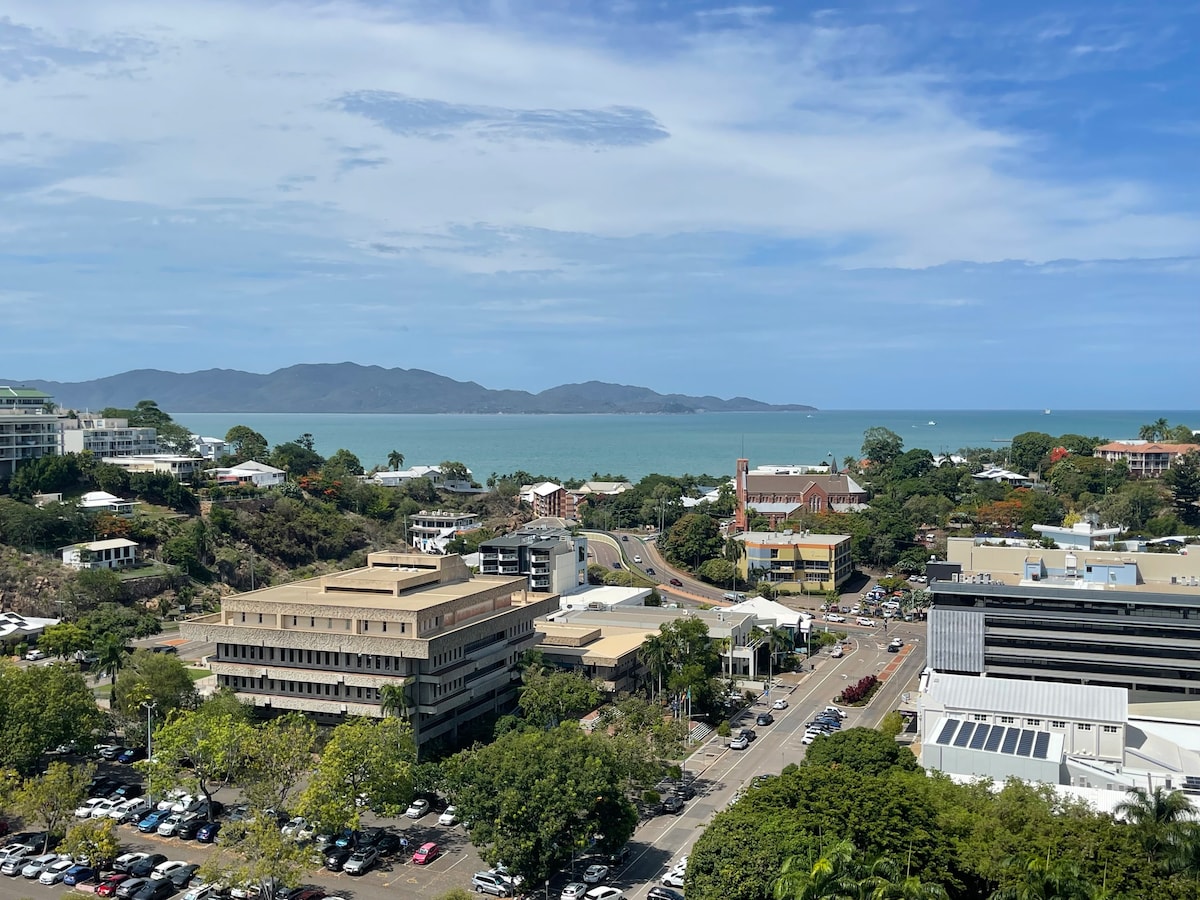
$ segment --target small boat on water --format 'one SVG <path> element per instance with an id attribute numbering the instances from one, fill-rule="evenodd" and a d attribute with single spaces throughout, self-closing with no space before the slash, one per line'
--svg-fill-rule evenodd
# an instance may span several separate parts
<path id="1" fill-rule="evenodd" d="M 936 424 L 936 422 L 932 420 L 931 420 L 926 423 L 930 426 L 935 426 Z"/>
<path id="2" fill-rule="evenodd" d="M 1050 415 L 1051 413 L 1051 409 L 1047 408 L 1043 410 L 1043 414 L 1046 415 Z"/>

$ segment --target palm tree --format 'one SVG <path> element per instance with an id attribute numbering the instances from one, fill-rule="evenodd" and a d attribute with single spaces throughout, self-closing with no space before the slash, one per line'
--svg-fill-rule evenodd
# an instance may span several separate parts
<path id="1" fill-rule="evenodd" d="M 1126 798 L 1113 809 L 1117 816 L 1125 819 L 1135 831 L 1150 860 L 1156 859 L 1170 844 L 1184 822 L 1190 818 L 1192 806 L 1181 790 L 1168 790 L 1159 785 L 1152 792 L 1142 788 L 1133 788 L 1126 792 Z"/>
<path id="2" fill-rule="evenodd" d="M 1009 866 L 1021 870 L 1014 882 L 999 889 L 992 894 L 990 900 L 1096 900 L 1098 892 L 1081 874 L 1077 863 L 1065 860 L 1051 861 L 1039 854 L 1033 854 L 1020 860 L 1010 861 Z"/>
<path id="3" fill-rule="evenodd" d="M 662 694 L 662 679 L 671 666 L 671 654 L 666 637 L 660 633 L 648 637 L 638 652 L 640 662 L 645 665 L 651 677 L 657 685 L 656 697 Z"/>
<path id="4" fill-rule="evenodd" d="M 859 900 L 861 894 L 859 872 L 853 860 L 854 847 L 847 840 L 834 845 L 817 860 L 809 864 L 797 857 L 791 857 L 786 860 L 773 886 L 773 897 L 777 900 Z"/>
<path id="5" fill-rule="evenodd" d="M 398 471 L 404 463 L 405 456 L 398 451 L 393 449 L 387 456 L 388 464 L 393 471 Z"/>
<path id="6" fill-rule="evenodd" d="M 744 541 L 739 540 L 735 537 L 731 536 L 725 542 L 723 550 L 723 555 L 724 559 L 732 564 L 733 568 L 733 583 L 732 588 L 736 589 L 737 573 L 737 567 L 739 562 L 746 554 L 746 546 Z"/>
<path id="7" fill-rule="evenodd" d="M 911 874 L 911 866 L 902 869 L 894 860 L 888 857 L 880 857 L 872 866 L 870 875 L 859 884 L 865 891 L 864 897 L 870 900 L 948 900 L 948 893 L 942 885 L 923 882 L 919 876 Z"/>
<path id="8" fill-rule="evenodd" d="M 1191 822 L 1181 824 L 1176 832 L 1171 836 L 1170 847 L 1167 859 L 1167 867 L 1171 872 L 1195 879 L 1200 883 L 1200 824 Z"/>
<path id="9" fill-rule="evenodd" d="M 384 685 L 380 689 L 381 710 L 385 717 L 391 715 L 397 716 L 409 722 L 412 729 L 412 733 L 414 752 L 414 762 L 419 762 L 419 745 L 418 740 L 419 712 L 414 716 L 410 714 L 410 710 L 416 705 L 410 695 L 410 691 L 416 683 L 415 676 L 408 676 L 402 682 Z"/>
<path id="10" fill-rule="evenodd" d="M 109 634 L 103 636 L 95 643 L 94 650 L 98 657 L 97 670 L 106 676 L 111 678 L 110 706 L 115 708 L 115 690 L 119 671 L 122 669 L 129 652 L 125 644 L 124 638 L 118 635 Z"/>

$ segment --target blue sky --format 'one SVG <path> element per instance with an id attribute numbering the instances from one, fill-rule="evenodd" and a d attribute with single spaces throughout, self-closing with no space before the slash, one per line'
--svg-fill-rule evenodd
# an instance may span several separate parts
<path id="1" fill-rule="evenodd" d="M 676 0 L 412 0 L 408 2 L 8 0 L 0 17 L 0 269 L 1 377 L 82 380 L 134 368 L 270 370 L 295 363 L 347 361 L 424 369 L 493 387 L 533 389 L 592 379 L 836 408 L 1194 408 L 1200 330 L 1199 5 L 1172 4 L 973 2 L 714 4 Z"/>

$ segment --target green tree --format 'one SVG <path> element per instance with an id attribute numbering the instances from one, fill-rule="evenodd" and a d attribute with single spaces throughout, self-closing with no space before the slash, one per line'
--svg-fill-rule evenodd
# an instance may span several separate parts
<path id="1" fill-rule="evenodd" d="M 1175 458 L 1160 480 L 1171 491 L 1175 512 L 1180 520 L 1192 526 L 1200 525 L 1200 452 L 1193 451 Z"/>
<path id="2" fill-rule="evenodd" d="M 841 841 L 834 844 L 822 855 L 811 863 L 792 856 L 785 861 L 778 877 L 772 885 L 773 900 L 860 900 L 861 869 L 855 863 L 853 846 L 847 841 Z"/>
<path id="3" fill-rule="evenodd" d="M 600 702 L 600 693 L 592 681 L 577 673 L 557 670 L 546 673 L 535 669 L 527 669 L 523 676 L 523 683 L 519 694 L 518 703 L 525 717 L 530 723 L 543 728 L 552 728 L 571 719 L 577 719 L 582 715 L 596 708 Z"/>
<path id="4" fill-rule="evenodd" d="M 829 736 L 823 741 L 815 742 L 809 748 L 802 766 L 839 766 L 865 774 L 881 775 L 892 769 L 916 771 L 921 767 L 910 749 L 897 743 L 893 738 L 877 730 L 857 727 L 844 730 Z"/>
<path id="5" fill-rule="evenodd" d="M 38 639 L 38 647 L 49 655 L 61 658 L 72 656 L 78 651 L 89 650 L 93 644 L 90 635 L 76 624 L 68 622 L 60 622 L 59 624 L 47 626 Z"/>
<path id="6" fill-rule="evenodd" d="M 394 449 L 388 453 L 387 459 L 390 469 L 394 471 L 399 471 L 404 464 L 405 455 Z"/>
<path id="7" fill-rule="evenodd" d="M 302 780 L 312 768 L 317 734 L 316 725 L 311 719 L 298 712 L 292 712 L 272 719 L 256 729 L 255 735 L 249 746 L 241 780 L 247 797 L 256 808 L 290 809 L 293 796 Z"/>
<path id="8" fill-rule="evenodd" d="M 624 770 L 613 745 L 605 736 L 585 733 L 574 722 L 549 730 L 511 731 L 488 745 L 460 753 L 445 763 L 447 786 L 463 817 L 475 823 L 470 837 L 488 861 L 501 862 L 536 885 L 572 860 L 573 851 L 585 847 L 595 838 L 601 851 L 612 851 L 625 844 L 636 827 L 637 813 L 625 792 Z"/>
<path id="9" fill-rule="evenodd" d="M 60 665 L 19 667 L 6 660 L 0 660 L 0 768 L 12 768 L 23 774 L 36 770 L 42 753 L 61 744 L 78 741 L 83 744 L 103 723 L 103 717 L 81 674 L 72 666 Z"/>
<path id="10" fill-rule="evenodd" d="M 108 869 L 121 851 L 116 821 L 106 817 L 99 819 L 89 819 L 70 826 L 59 852 L 64 852 L 76 859 L 86 858 L 92 861 L 96 869 Z"/>
<path id="11" fill-rule="evenodd" d="M 471 482 L 470 473 L 466 465 L 458 461 L 443 461 L 438 467 L 445 482 Z"/>
<path id="12" fill-rule="evenodd" d="M 660 630 L 659 634 L 649 636 L 643 643 L 638 652 L 639 661 L 647 670 L 650 677 L 657 687 L 655 695 L 661 694 L 665 677 L 670 670 L 672 664 L 671 653 L 666 637 Z"/>
<path id="13" fill-rule="evenodd" d="M 114 708 L 128 716 L 137 716 L 142 703 L 148 702 L 155 703 L 159 716 L 168 717 L 173 710 L 194 708 L 199 700 L 192 680 L 186 666 L 176 656 L 162 653 L 154 653 L 144 649 L 138 649 L 131 654 L 123 667 L 121 680 L 115 687 Z"/>
<path id="14" fill-rule="evenodd" d="M 359 820 L 361 802 L 380 815 L 397 816 L 406 808 L 412 797 L 415 756 L 409 724 L 398 718 L 391 717 L 380 720 L 356 718 L 337 726 L 320 755 L 317 767 L 297 804 L 298 812 L 328 828 L 355 827 Z"/>
<path id="15" fill-rule="evenodd" d="M 45 774 L 28 779 L 18 791 L 15 800 L 16 807 L 27 821 L 37 823 L 46 831 L 42 852 L 47 852 L 53 838 L 62 836 L 73 815 L 73 811 L 87 798 L 87 788 L 94 771 L 94 766 L 71 766 L 61 762 L 52 762 L 47 768 Z"/>
<path id="16" fill-rule="evenodd" d="M 861 450 L 863 457 L 871 462 L 873 469 L 872 474 L 880 469 L 888 467 L 903 451 L 903 440 L 898 434 L 882 426 L 874 426 L 865 430 Z"/>
<path id="17" fill-rule="evenodd" d="M 660 540 L 660 549 L 668 559 L 678 564 L 698 569 L 701 563 L 721 555 L 724 545 L 717 521 L 709 515 L 698 513 L 691 513 L 683 516 L 671 526 Z"/>
<path id="18" fill-rule="evenodd" d="M 323 472 L 327 478 L 339 478 L 354 477 L 364 474 L 364 469 L 362 463 L 354 453 L 345 449 L 338 449 L 328 459 L 323 468 Z"/>
<path id="19" fill-rule="evenodd" d="M 993 893 L 990 900 L 1095 900 L 1097 895 L 1093 886 L 1083 877 L 1077 864 L 1068 860 L 1058 860 L 1052 861 L 1040 854 L 1029 854 L 1009 862 L 1010 882 Z"/>
<path id="20" fill-rule="evenodd" d="M 123 636 L 115 634 L 102 635 L 96 642 L 94 648 L 97 658 L 96 669 L 111 680 L 110 703 L 115 707 L 118 676 L 130 652 Z"/>
<path id="21" fill-rule="evenodd" d="M 122 597 L 123 589 L 119 576 L 109 568 L 80 570 L 74 577 L 74 594 L 78 597 L 87 598 L 89 608 L 103 604 L 116 602 Z"/>
<path id="22" fill-rule="evenodd" d="M 225 442 L 234 448 L 234 455 L 238 461 L 254 460 L 261 462 L 265 462 L 268 456 L 268 442 L 262 434 L 244 425 L 235 425 L 228 430 L 225 436 Z"/>
<path id="23" fill-rule="evenodd" d="M 1036 472 L 1040 470 L 1057 442 L 1049 434 L 1031 431 L 1019 434 L 1013 437 L 1010 447 L 1010 463 L 1018 472 L 1025 473 Z"/>
<path id="24" fill-rule="evenodd" d="M 273 816 L 258 814 L 240 821 L 226 823 L 218 836 L 218 851 L 203 864 L 199 874 L 207 880 L 233 886 L 247 885 L 255 887 L 259 897 L 271 897 L 284 888 L 296 888 L 311 864 L 311 849 L 283 835 Z"/>
<path id="25" fill-rule="evenodd" d="M 296 441 L 277 444 L 271 453 L 270 464 L 283 470 L 293 477 L 297 477 L 318 471 L 324 466 L 324 458 L 317 453 L 309 446 L 305 446 Z"/>
<path id="26" fill-rule="evenodd" d="M 246 769 L 257 734 L 248 721 L 248 711 L 231 692 L 223 691 L 212 696 L 196 709 L 175 709 L 154 734 L 154 757 L 136 765 L 148 775 L 152 790 L 157 793 L 175 786 L 182 786 L 210 801 L 214 793 L 230 784 Z"/>
<path id="27" fill-rule="evenodd" d="M 717 558 L 707 560 L 700 565 L 696 574 L 703 580 L 711 584 L 729 586 L 733 585 L 736 574 L 735 565 L 726 559 Z"/>
<path id="28" fill-rule="evenodd" d="M 1117 805 L 1114 812 L 1129 823 L 1150 860 L 1160 860 L 1168 850 L 1181 825 L 1192 817 L 1193 810 L 1190 802 L 1181 790 L 1169 790 L 1160 786 L 1151 791 L 1139 787 L 1130 789 L 1126 794 L 1126 799 Z"/>

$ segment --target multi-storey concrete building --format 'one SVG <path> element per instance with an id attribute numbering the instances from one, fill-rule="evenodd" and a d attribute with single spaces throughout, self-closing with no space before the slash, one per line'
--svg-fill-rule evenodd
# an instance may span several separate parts
<path id="1" fill-rule="evenodd" d="M 0 477 L 10 476 L 19 464 L 25 461 L 58 454 L 60 438 L 60 424 L 58 416 L 49 410 L 53 408 L 53 398 L 44 392 L 29 388 L 0 386 Z"/>
<path id="2" fill-rule="evenodd" d="M 1049 550 L 976 544 L 972 539 L 950 539 L 946 562 L 930 585 L 929 666 L 940 672 L 1080 683 L 1128 688 L 1135 692 L 1200 694 L 1200 554 Z"/>
<path id="3" fill-rule="evenodd" d="M 776 584 L 796 584 L 813 593 L 828 591 L 839 587 L 849 579 L 853 568 L 851 556 L 851 536 L 785 531 L 779 532 L 746 532 L 736 537 L 745 543 L 746 551 L 737 564 L 740 577 L 747 579 L 757 573 L 763 579 Z"/>
<path id="4" fill-rule="evenodd" d="M 77 453 L 88 451 L 99 457 L 114 456 L 125 456 L 157 453 L 157 430 L 151 427 L 131 427 L 126 419 L 116 418 L 84 417 L 74 418 L 66 417 L 61 420 L 61 452 L 66 453 Z"/>
<path id="5" fill-rule="evenodd" d="M 528 527 L 484 542 L 479 545 L 480 573 L 498 575 L 527 575 L 531 590 L 567 595 L 587 585 L 587 538 L 564 529 L 537 529 Z"/>
<path id="6" fill-rule="evenodd" d="M 200 471 L 205 461 L 201 458 L 174 454 L 139 454 L 137 455 L 103 457 L 103 463 L 120 467 L 130 473 L 159 474 L 168 474 L 180 481 L 190 480 Z"/>
<path id="7" fill-rule="evenodd" d="M 1122 461 L 1128 465 L 1131 475 L 1135 477 L 1158 477 L 1170 467 L 1175 459 L 1186 454 L 1200 451 L 1200 444 L 1192 443 L 1152 442 L 1141 440 L 1113 442 L 1096 447 L 1094 451 L 1094 456 L 1113 462 Z"/>
<path id="8" fill-rule="evenodd" d="M 461 727 L 477 718 L 508 710 L 515 700 L 517 662 L 523 652 L 538 643 L 533 620 L 558 608 L 557 595 L 529 592 L 525 577 L 473 576 L 458 556 L 433 557 L 412 553 L 382 552 L 369 554 L 366 567 L 225 598 L 220 613 L 182 623 L 181 636 L 217 644 L 209 663 L 219 682 L 261 709 L 273 711 L 300 710 L 331 722 L 347 716 L 382 716 L 381 691 L 387 685 L 403 685 L 418 745 L 437 739 L 455 740 Z"/>

